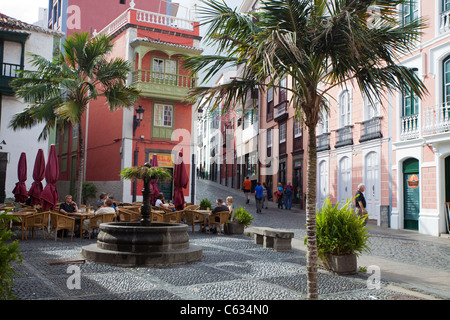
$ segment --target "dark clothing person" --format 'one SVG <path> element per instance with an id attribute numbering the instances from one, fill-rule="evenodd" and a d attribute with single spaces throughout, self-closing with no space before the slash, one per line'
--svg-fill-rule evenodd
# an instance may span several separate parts
<path id="1" fill-rule="evenodd" d="M 229 211 L 229 210 L 228 206 L 227 206 L 223 204 L 222 204 L 220 205 L 219 205 L 212 210 L 211 213 L 215 213 L 225 211 Z"/>
<path id="2" fill-rule="evenodd" d="M 68 204 L 65 202 L 60 205 L 60 210 L 63 210 L 68 213 L 73 213 L 77 211 L 74 205 L 72 204 Z"/>
<path id="3" fill-rule="evenodd" d="M 364 195 L 361 191 L 358 190 L 355 195 L 355 206 L 358 208 L 360 208 L 360 202 L 362 203 L 364 210 L 366 207 L 366 201 Z"/>
<path id="4" fill-rule="evenodd" d="M 367 214 L 366 207 L 366 201 L 363 192 L 365 189 L 364 185 L 362 185 L 356 193 L 355 196 L 355 211 L 356 215 L 362 218 Z M 364 221 L 364 225 L 368 224 L 367 223 L 367 217 L 365 217 Z"/>

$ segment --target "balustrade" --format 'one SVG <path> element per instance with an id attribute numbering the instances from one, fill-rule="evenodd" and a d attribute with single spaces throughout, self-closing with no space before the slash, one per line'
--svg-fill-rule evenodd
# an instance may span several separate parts
<path id="1" fill-rule="evenodd" d="M 444 105 L 440 105 L 429 107 L 424 108 L 423 113 L 423 134 L 426 135 L 434 134 L 444 132 L 450 130 L 450 105 L 442 104 Z"/>
<path id="2" fill-rule="evenodd" d="M 405 116 L 401 118 L 401 126 L 400 139 L 403 140 L 414 139 L 419 137 L 419 123 L 418 125 L 419 118 L 418 114 L 414 114 L 414 115 Z"/>

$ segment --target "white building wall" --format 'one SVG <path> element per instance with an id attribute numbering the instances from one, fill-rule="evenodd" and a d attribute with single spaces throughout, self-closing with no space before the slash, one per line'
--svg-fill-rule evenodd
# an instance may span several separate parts
<path id="1" fill-rule="evenodd" d="M 30 129 L 20 129 L 14 132 L 9 126 L 9 124 L 15 114 L 24 110 L 28 105 L 13 96 L 8 96 L 2 95 L 1 107 L 0 140 L 2 143 L 0 152 L 4 152 L 8 153 L 8 161 L 7 165 L 5 186 L 6 198 L 14 198 L 12 191 L 18 181 L 17 172 L 18 162 L 22 152 L 26 152 L 27 164 L 27 178 L 26 182 L 27 190 L 31 187 L 33 180 L 32 176 L 34 167 L 35 158 L 39 149 L 43 149 L 46 162 L 48 157 L 48 141 L 38 141 L 38 138 L 44 126 L 43 124 L 37 125 Z M 33 68 L 29 61 L 29 53 L 39 54 L 47 59 L 52 59 L 54 34 L 34 31 L 29 31 L 30 35 L 25 44 L 25 70 L 32 70 Z M 5 52 L 4 62 L 13 63 L 20 63 L 21 49 L 20 44 L 8 41 L 5 41 L 4 53 Z M 45 184 L 45 178 L 42 183 Z"/>

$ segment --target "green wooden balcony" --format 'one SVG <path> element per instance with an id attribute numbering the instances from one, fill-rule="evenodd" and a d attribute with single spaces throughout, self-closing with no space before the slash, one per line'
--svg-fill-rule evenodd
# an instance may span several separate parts
<path id="1" fill-rule="evenodd" d="M 133 78 L 132 78 L 134 86 L 141 91 L 144 96 L 148 97 L 180 101 L 185 98 L 189 90 L 195 86 L 195 78 L 185 75 L 165 73 L 139 69 L 134 71 L 132 74 Z"/>
<path id="2" fill-rule="evenodd" d="M 7 63 L 1 63 L 0 78 L 0 93 L 11 95 L 15 94 L 9 84 L 11 80 L 16 79 L 19 75 L 19 71 L 23 69 L 22 65 Z"/>

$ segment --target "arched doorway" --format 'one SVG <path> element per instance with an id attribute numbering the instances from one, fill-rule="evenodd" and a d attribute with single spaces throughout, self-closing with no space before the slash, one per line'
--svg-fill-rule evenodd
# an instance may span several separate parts
<path id="1" fill-rule="evenodd" d="M 327 161 L 321 161 L 319 165 L 317 187 L 318 187 L 317 191 L 317 206 L 318 208 L 322 208 L 323 203 L 328 195 L 329 194 L 328 189 L 328 165 Z"/>
<path id="2" fill-rule="evenodd" d="M 412 230 L 418 230 L 418 223 L 420 211 L 419 172 L 419 160 L 411 158 L 404 161 L 403 166 L 403 177 L 404 219 L 404 228 Z"/>
<path id="3" fill-rule="evenodd" d="M 365 190 L 364 194 L 366 199 L 366 209 L 369 215 L 369 219 L 373 219 L 378 221 L 379 217 L 379 213 L 381 201 L 380 192 L 380 161 L 378 153 L 373 151 L 368 153 L 365 157 Z"/>
<path id="4" fill-rule="evenodd" d="M 346 203 L 347 199 L 352 199 L 352 170 L 350 161 L 350 157 L 345 156 L 340 159 L 339 163 L 338 172 L 338 200 L 342 205 Z"/>

